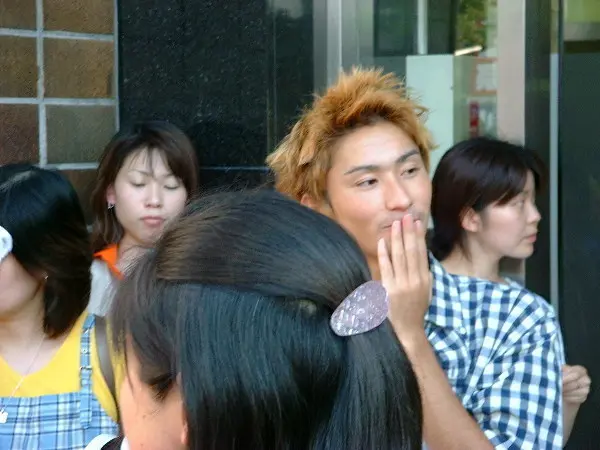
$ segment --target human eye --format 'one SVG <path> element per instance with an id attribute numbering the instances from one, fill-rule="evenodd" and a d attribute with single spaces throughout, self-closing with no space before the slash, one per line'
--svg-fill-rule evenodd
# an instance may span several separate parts
<path id="1" fill-rule="evenodd" d="M 519 196 L 515 198 L 511 203 L 513 206 L 521 208 L 525 205 L 525 199 L 521 196 Z"/>
<path id="2" fill-rule="evenodd" d="M 133 187 L 140 188 L 145 186 L 147 184 L 142 181 L 135 180 L 133 180 L 129 182 Z"/>
<path id="3" fill-rule="evenodd" d="M 175 177 L 171 177 L 165 181 L 164 187 L 168 190 L 175 190 L 179 189 L 182 185 L 181 181 Z"/>
<path id="4" fill-rule="evenodd" d="M 366 178 L 368 179 L 363 179 L 357 182 L 356 185 L 356 186 L 364 188 L 370 187 L 376 185 L 378 181 L 376 178 Z"/>
<path id="5" fill-rule="evenodd" d="M 402 175 L 407 177 L 411 177 L 415 175 L 419 172 L 421 168 L 417 166 L 411 166 L 406 168 L 402 171 Z"/>

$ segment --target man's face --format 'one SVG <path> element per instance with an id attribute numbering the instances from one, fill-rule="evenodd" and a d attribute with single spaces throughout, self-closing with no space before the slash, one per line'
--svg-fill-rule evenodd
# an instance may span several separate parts
<path id="1" fill-rule="evenodd" d="M 327 199 L 321 206 L 317 205 L 318 210 L 335 220 L 355 238 L 366 256 L 374 276 L 378 277 L 377 256 L 377 242 L 382 237 L 389 241 L 392 223 L 410 212 L 416 220 L 421 220 L 423 225 L 427 227 L 431 198 L 431 182 L 418 147 L 409 136 L 398 127 L 388 122 L 381 122 L 376 124 L 360 128 L 343 137 L 338 143 L 332 159 L 332 166 L 327 177 Z"/>

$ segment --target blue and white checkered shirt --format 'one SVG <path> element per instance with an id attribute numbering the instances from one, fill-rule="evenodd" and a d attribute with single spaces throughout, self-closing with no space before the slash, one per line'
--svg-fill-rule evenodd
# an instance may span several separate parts
<path id="1" fill-rule="evenodd" d="M 543 298 L 515 284 L 505 285 L 468 277 L 449 274 L 434 257 L 430 257 L 430 265 L 433 276 L 433 295 L 430 307 L 425 319 L 428 338 L 433 347 L 454 391 L 465 408 L 477 422 L 496 449 L 561 449 L 563 445 L 562 404 L 562 366 L 564 362 L 564 348 L 560 330 L 554 310 Z"/>

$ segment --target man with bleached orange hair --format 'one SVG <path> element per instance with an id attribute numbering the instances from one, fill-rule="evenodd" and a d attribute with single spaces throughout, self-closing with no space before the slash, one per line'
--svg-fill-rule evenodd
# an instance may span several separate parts
<path id="1" fill-rule="evenodd" d="M 424 125 L 425 108 L 410 98 L 399 79 L 377 70 L 354 69 L 351 73 L 345 74 L 306 110 L 280 145 L 266 160 L 274 173 L 276 189 L 335 220 L 355 238 L 365 255 L 374 278 L 380 279 L 400 302 L 391 301 L 389 318 L 412 363 L 420 383 L 424 410 L 424 438 L 429 449 L 562 449 L 561 367 L 565 359 L 556 317 L 550 306 L 525 289 L 450 274 L 430 255 L 428 267 L 424 239 L 431 199 L 431 186 L 428 169 L 432 140 Z M 419 258 L 425 259 L 425 277 L 418 267 L 422 265 Z"/>

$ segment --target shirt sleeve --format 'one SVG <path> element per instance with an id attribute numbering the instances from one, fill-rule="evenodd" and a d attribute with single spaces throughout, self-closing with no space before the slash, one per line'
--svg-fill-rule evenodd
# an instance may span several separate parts
<path id="1" fill-rule="evenodd" d="M 501 344 L 485 369 L 479 381 L 478 388 L 471 396 L 466 406 L 496 449 L 561 449 L 563 444 L 562 415 L 562 365 L 564 361 L 560 331 L 556 318 L 531 302 L 525 306 L 515 307 L 505 322 Z"/>

